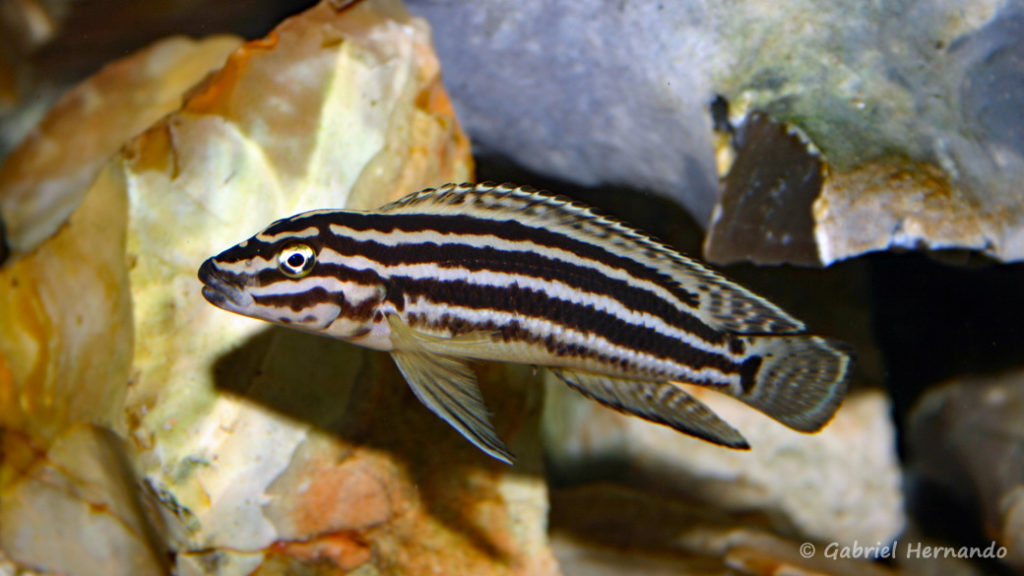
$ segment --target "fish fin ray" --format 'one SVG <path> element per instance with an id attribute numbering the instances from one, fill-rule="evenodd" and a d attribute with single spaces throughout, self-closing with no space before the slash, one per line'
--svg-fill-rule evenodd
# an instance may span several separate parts
<path id="1" fill-rule="evenodd" d="M 802 432 L 816 432 L 831 420 L 845 395 L 854 363 L 852 349 L 846 345 L 824 337 L 810 335 L 742 336 L 749 356 L 741 365 L 741 386 L 722 390 L 789 427 Z"/>
<path id="2" fill-rule="evenodd" d="M 457 360 L 424 352 L 392 351 L 392 357 L 418 399 L 433 412 L 447 422 L 468 440 L 489 455 L 508 464 L 513 464 L 514 458 L 502 442 L 490 421 L 488 412 L 472 372 L 466 364 Z"/>
<path id="3" fill-rule="evenodd" d="M 584 395 L 614 409 L 668 426 L 682 433 L 700 438 L 713 443 L 737 449 L 749 449 L 749 445 L 738 431 L 718 416 L 707 406 L 672 382 L 653 382 L 624 379 L 591 373 L 558 368 L 550 368 L 556 376 Z"/>
<path id="4" fill-rule="evenodd" d="M 433 412 L 462 434 L 468 440 L 489 455 L 508 464 L 513 464 L 514 458 L 495 431 L 474 374 L 467 363 L 453 357 L 437 354 L 423 347 L 422 342 L 434 337 L 417 333 L 394 315 L 389 315 L 393 341 L 396 346 L 391 355 L 416 397 Z"/>

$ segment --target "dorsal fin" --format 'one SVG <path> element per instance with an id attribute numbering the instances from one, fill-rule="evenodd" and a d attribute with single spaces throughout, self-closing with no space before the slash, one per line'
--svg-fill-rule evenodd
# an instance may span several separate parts
<path id="1" fill-rule="evenodd" d="M 410 213 L 465 214 L 497 220 L 506 213 L 509 219 L 531 226 L 559 232 L 574 239 L 596 245 L 614 254 L 623 255 L 657 271 L 699 299 L 699 305 L 694 312 L 705 322 L 716 329 L 739 333 L 800 333 L 806 330 L 805 325 L 765 299 L 756 295 L 692 259 L 611 217 L 600 214 L 593 209 L 562 196 L 553 195 L 528 187 L 492 183 L 468 184 L 447 185 L 410 194 L 379 209 L 383 213 Z"/>

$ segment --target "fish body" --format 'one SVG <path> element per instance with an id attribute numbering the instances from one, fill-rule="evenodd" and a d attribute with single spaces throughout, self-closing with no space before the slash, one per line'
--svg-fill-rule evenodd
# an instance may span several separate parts
<path id="1" fill-rule="evenodd" d="M 621 222 L 565 198 L 511 185 L 461 184 L 416 192 L 374 211 L 324 210 L 307 212 L 272 223 L 266 230 L 204 262 L 199 271 L 204 296 L 214 305 L 233 312 L 329 336 L 390 353 L 418 398 L 488 454 L 510 463 L 512 458 L 490 423 L 469 361 L 505 361 L 545 366 L 573 388 L 606 405 L 729 447 L 748 448 L 744 437 L 676 383 L 698 384 L 732 396 L 796 430 L 812 432 L 827 424 L 845 394 L 853 359 L 844 344 L 808 333 L 805 326 L 772 303 Z"/>

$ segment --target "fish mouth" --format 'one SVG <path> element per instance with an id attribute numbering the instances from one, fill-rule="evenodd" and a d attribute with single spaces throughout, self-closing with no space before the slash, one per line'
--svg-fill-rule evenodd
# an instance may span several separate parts
<path id="1" fill-rule="evenodd" d="M 217 268 L 213 258 L 209 258 L 200 266 L 198 273 L 198 278 L 203 283 L 202 294 L 210 303 L 220 308 L 230 311 L 244 314 L 254 303 L 254 299 L 228 274 Z"/>

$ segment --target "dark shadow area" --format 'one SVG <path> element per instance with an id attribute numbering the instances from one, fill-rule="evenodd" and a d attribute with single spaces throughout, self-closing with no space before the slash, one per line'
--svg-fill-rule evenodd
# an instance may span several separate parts
<path id="1" fill-rule="evenodd" d="M 213 2 L 139 2 L 131 0 L 106 0 L 102 2 L 73 2 L 53 40 L 32 56 L 32 63 L 42 76 L 52 81 L 67 83 L 76 82 L 95 72 L 102 66 L 137 50 L 159 39 L 175 35 L 184 35 L 198 38 L 219 34 L 235 34 L 247 39 L 259 38 L 265 35 L 283 19 L 315 5 L 316 0 L 220 0 Z"/>
<path id="2" fill-rule="evenodd" d="M 351 447 L 389 452 L 408 478 L 397 482 L 410 482 L 420 494 L 420 500 L 431 515 L 457 533 L 463 534 L 470 544 L 491 557 L 504 561 L 509 559 L 500 542 L 493 542 L 468 514 L 471 507 L 504 499 L 489 483 L 469 480 L 467 470 L 472 469 L 495 475 L 503 473 L 541 475 L 539 458 L 530 456 L 529 451 L 536 453 L 536 406 L 531 406 L 529 385 L 539 390 L 537 381 L 507 387 L 505 371 L 482 367 L 478 370 L 481 387 L 499 433 L 520 459 L 513 469 L 478 450 L 417 400 L 388 355 L 329 338 L 278 327 L 269 327 L 218 360 L 213 369 L 216 387 L 329 433 Z"/>
<path id="3" fill-rule="evenodd" d="M 883 350 L 897 423 L 902 426 L 907 413 L 924 391 L 955 376 L 974 374 L 990 374 L 1024 364 L 1024 303 L 1021 296 L 1024 283 L 1024 265 L 991 264 L 978 257 L 962 266 L 949 265 L 922 254 L 877 254 L 870 256 L 872 312 L 879 346 Z"/>
<path id="4" fill-rule="evenodd" d="M 939 542 L 947 542 L 957 546 L 966 546 L 983 550 L 991 545 L 993 538 L 986 534 L 978 512 L 982 505 L 975 499 L 964 499 L 955 495 L 945 488 L 922 478 L 915 477 L 908 474 L 906 489 L 908 513 L 914 518 L 922 534 Z M 1011 576 L 1017 573 L 1006 564 L 997 560 L 980 558 L 972 562 L 989 576 Z"/>
<path id="5" fill-rule="evenodd" d="M 719 509 L 703 506 L 699 502 L 682 500 L 667 501 L 657 495 L 611 483 L 594 483 L 584 486 L 552 490 L 550 520 L 555 529 L 576 537 L 582 536 L 595 543 L 626 550 L 642 549 L 646 552 L 675 556 L 691 556 L 680 550 L 679 537 L 697 525 L 725 531 L 744 523 L 751 527 L 768 526 L 768 519 L 752 514 L 730 514 Z"/>

